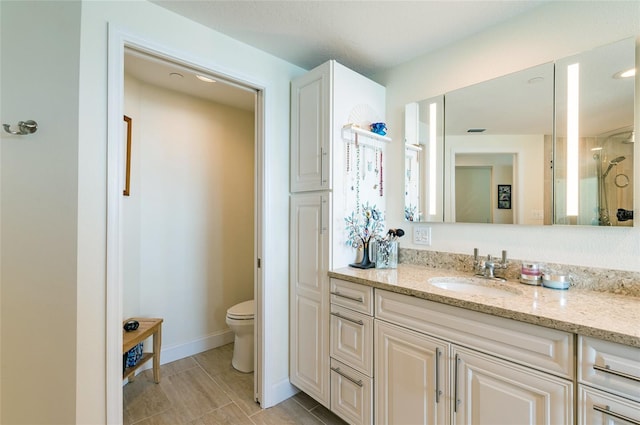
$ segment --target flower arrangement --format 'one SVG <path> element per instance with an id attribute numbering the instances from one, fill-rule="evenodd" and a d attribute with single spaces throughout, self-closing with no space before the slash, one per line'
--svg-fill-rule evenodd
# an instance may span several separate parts
<path id="1" fill-rule="evenodd" d="M 354 212 L 345 218 L 346 225 L 346 229 L 348 233 L 348 237 L 347 244 L 355 248 L 361 249 L 367 245 L 372 238 L 375 239 L 380 238 L 380 233 L 384 227 L 384 220 L 382 214 L 375 205 L 371 206 L 367 202 L 362 208 L 361 217 Z"/>
<path id="2" fill-rule="evenodd" d="M 363 255 L 360 263 L 349 264 L 358 268 L 368 268 L 375 267 L 375 263 L 370 261 L 369 252 L 371 239 L 376 240 L 381 238 L 380 233 L 384 226 L 382 213 L 375 206 L 371 206 L 367 203 L 362 207 L 361 216 L 360 213 L 353 212 L 345 218 L 346 226 L 348 233 L 348 237 L 347 244 L 355 248 L 363 250 Z"/>
<path id="3" fill-rule="evenodd" d="M 417 206 L 414 206 L 410 204 L 411 205 L 405 206 L 404 212 L 405 218 L 408 221 L 419 221 L 421 214 L 421 213 L 417 211 Z"/>

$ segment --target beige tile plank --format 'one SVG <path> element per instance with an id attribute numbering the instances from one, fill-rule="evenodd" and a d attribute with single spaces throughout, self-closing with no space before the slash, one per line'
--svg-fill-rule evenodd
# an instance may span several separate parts
<path id="1" fill-rule="evenodd" d="M 192 356 L 198 364 L 212 376 L 213 376 L 226 371 L 234 370 L 231 364 L 231 362 L 233 355 L 233 344 L 229 344 Z"/>
<path id="2" fill-rule="evenodd" d="M 348 423 L 343 420 L 328 409 L 322 405 L 318 405 L 309 412 L 318 418 L 326 425 L 347 425 Z"/>
<path id="3" fill-rule="evenodd" d="M 200 368 L 192 368 L 163 379 L 159 385 L 163 388 L 173 407 L 184 423 L 191 421 L 202 416 L 206 413 L 225 405 L 231 403 L 230 399 L 218 385 Z"/>
<path id="4" fill-rule="evenodd" d="M 204 415 L 204 416 L 189 423 L 189 425 L 255 425 L 249 418 L 235 403 L 231 403 Z"/>
<path id="5" fill-rule="evenodd" d="M 294 400 L 291 398 L 275 406 L 264 410 L 250 417 L 253 422 L 257 425 L 322 425 L 322 422 Z"/>
<path id="6" fill-rule="evenodd" d="M 293 399 L 300 404 L 307 410 L 311 410 L 320 404 L 317 401 L 307 394 L 301 391 L 295 395 L 294 394 Z"/>
<path id="7" fill-rule="evenodd" d="M 162 412 L 147 418 L 135 423 L 134 425 L 179 425 L 184 423 L 181 418 L 179 414 L 173 409 L 169 409 L 169 410 Z"/>
<path id="8" fill-rule="evenodd" d="M 125 385 L 123 389 L 123 404 L 125 412 L 122 419 L 126 419 L 131 423 L 135 423 L 140 420 L 170 409 L 173 405 L 160 385 L 155 383 L 152 374 L 148 377 L 141 375 L 136 380 Z"/>
<path id="9" fill-rule="evenodd" d="M 161 365 L 160 369 L 161 371 L 161 379 L 174 375 L 183 371 L 194 367 L 198 367 L 198 364 L 193 357 L 189 357 L 181 359 Z M 147 369 L 142 373 L 146 376 L 153 376 L 153 372 L 152 369 Z"/>
<path id="10" fill-rule="evenodd" d="M 238 406 L 244 413 L 250 416 L 262 410 L 259 404 L 254 401 L 254 375 L 240 372 L 233 370 L 229 370 L 213 376 L 214 380 Z"/>

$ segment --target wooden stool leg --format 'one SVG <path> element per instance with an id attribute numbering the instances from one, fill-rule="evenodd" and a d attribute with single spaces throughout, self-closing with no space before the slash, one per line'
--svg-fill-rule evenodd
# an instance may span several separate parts
<path id="1" fill-rule="evenodd" d="M 161 324 L 153 337 L 153 350 L 154 354 L 153 363 L 153 369 L 154 381 L 159 384 L 160 380 L 160 361 L 161 339 Z"/>

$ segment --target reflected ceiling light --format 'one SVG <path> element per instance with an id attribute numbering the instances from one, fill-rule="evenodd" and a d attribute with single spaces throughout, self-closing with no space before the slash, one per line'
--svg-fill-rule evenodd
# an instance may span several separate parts
<path id="1" fill-rule="evenodd" d="M 200 75 L 195 75 L 197 76 L 195 77 L 204 82 L 210 83 L 214 83 L 217 81 L 211 78 Z"/>
<path id="2" fill-rule="evenodd" d="M 632 68 L 627 70 L 616 72 L 613 76 L 614 79 L 619 79 L 628 78 L 632 77 L 636 75 L 636 68 Z"/>
<path id="3" fill-rule="evenodd" d="M 429 209 L 428 213 L 432 216 L 436 214 L 436 156 L 437 132 L 436 128 L 437 124 L 437 104 L 432 102 L 429 106 Z"/>
<path id="4" fill-rule="evenodd" d="M 579 62 L 568 66 L 567 71 L 567 156 L 566 172 L 567 174 L 566 201 L 566 214 L 569 216 L 578 216 L 578 191 L 579 173 L 578 166 L 579 144 Z"/>

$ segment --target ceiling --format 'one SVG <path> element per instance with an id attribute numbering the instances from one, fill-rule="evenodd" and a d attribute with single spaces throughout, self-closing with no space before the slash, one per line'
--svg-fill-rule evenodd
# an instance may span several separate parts
<path id="1" fill-rule="evenodd" d="M 549 0 L 491 1 L 476 0 L 472 1 L 443 0 L 404 1 L 400 0 L 380 1 L 350 0 L 331 1 L 290 0 L 286 1 L 242 0 L 227 1 L 219 0 L 150 0 L 154 3 L 238 40 L 306 69 L 310 69 L 330 59 L 334 59 L 357 72 L 369 77 L 376 73 L 400 64 L 486 29 L 542 4 Z"/>
<path id="2" fill-rule="evenodd" d="M 368 1 L 364 0 L 330 1 L 291 0 L 287 1 L 224 0 L 150 0 L 158 5 L 303 68 L 310 69 L 330 59 L 334 59 L 361 74 L 370 76 L 472 35 L 540 5 L 550 0 L 492 1 L 455 1 L 451 0 L 431 1 Z M 195 79 L 193 71 L 137 54 L 127 54 L 125 58 L 125 71 L 143 81 L 242 109 L 254 110 L 254 94 L 222 83 L 207 84 Z M 176 72 L 182 74 L 183 78 L 169 76 Z"/>

